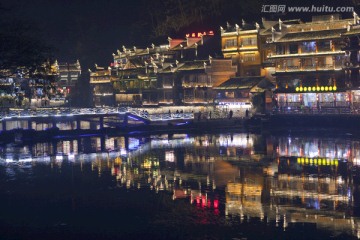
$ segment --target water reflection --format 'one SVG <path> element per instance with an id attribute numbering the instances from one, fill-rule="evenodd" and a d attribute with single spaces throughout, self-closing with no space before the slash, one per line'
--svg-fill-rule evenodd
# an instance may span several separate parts
<path id="1" fill-rule="evenodd" d="M 267 136 L 243 133 L 213 135 L 209 134 L 195 136 L 186 134 L 160 135 L 145 137 L 98 137 L 88 136 L 70 140 L 58 140 L 50 142 L 21 145 L 7 145 L 0 148 L 2 163 L 1 179 L 9 180 L 21 177 L 24 172 L 30 177 L 36 178 L 38 166 L 43 166 L 60 171 L 70 171 L 62 165 L 78 169 L 84 175 L 96 173 L 99 177 L 104 175 L 109 176 L 115 181 L 118 188 L 137 189 L 148 189 L 154 191 L 167 191 L 171 193 L 173 200 L 184 199 L 193 205 L 217 215 L 223 215 L 229 223 L 249 221 L 252 217 L 268 223 L 274 223 L 276 227 L 286 230 L 290 224 L 301 223 L 313 223 L 318 228 L 325 229 L 336 234 L 344 232 L 360 238 L 359 203 L 359 189 L 355 183 L 356 179 L 355 171 L 360 159 L 359 140 L 344 138 L 323 138 L 284 136 Z"/>

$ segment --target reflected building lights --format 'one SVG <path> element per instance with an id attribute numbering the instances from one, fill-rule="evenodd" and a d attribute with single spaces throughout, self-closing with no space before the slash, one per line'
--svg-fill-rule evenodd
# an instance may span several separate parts
<path id="1" fill-rule="evenodd" d="M 116 182 L 118 188 L 150 189 L 157 192 L 162 191 L 170 191 L 173 200 L 188 199 L 191 204 L 198 208 L 212 210 L 215 215 L 222 211 L 229 220 L 233 217 L 239 217 L 241 222 L 255 218 L 268 222 L 274 222 L 280 228 L 286 230 L 290 223 L 306 222 L 315 223 L 317 227 L 351 232 L 355 237 L 360 235 L 360 220 L 347 210 L 354 206 L 354 188 L 353 181 L 349 181 L 350 170 L 353 165 L 358 165 L 360 153 L 357 149 L 359 142 L 346 140 L 313 139 L 284 137 L 271 144 L 258 136 L 245 134 L 220 134 L 191 137 L 187 135 L 165 136 L 155 136 L 148 139 L 116 137 L 102 139 L 98 137 L 83 139 L 60 141 L 53 145 L 47 143 L 35 144 L 31 147 L 27 146 L 18 148 L 10 146 L 0 150 L 4 160 L 6 155 L 14 162 L 21 162 L 19 156 L 31 155 L 30 161 L 35 168 L 39 163 L 49 165 L 56 170 L 60 169 L 70 161 L 74 168 L 78 167 L 82 175 L 92 172 L 100 177 L 110 174 Z M 260 142 L 265 142 L 274 149 L 258 148 Z M 49 156 L 49 162 L 40 161 L 40 156 Z M 265 156 L 263 152 L 272 152 L 272 156 Z M 100 149 L 107 151 L 96 153 Z M 9 174 L 17 174 L 8 170 Z M 14 163 L 3 163 L 10 165 Z"/>

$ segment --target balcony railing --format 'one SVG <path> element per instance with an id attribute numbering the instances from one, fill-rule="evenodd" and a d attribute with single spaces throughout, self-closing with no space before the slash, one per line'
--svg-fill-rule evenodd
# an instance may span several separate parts
<path id="1" fill-rule="evenodd" d="M 159 103 L 172 104 L 173 102 L 173 100 L 171 99 L 161 99 L 160 98 Z"/>
<path id="2" fill-rule="evenodd" d="M 143 105 L 158 105 L 159 102 L 157 101 L 153 101 L 155 100 L 151 101 L 143 100 Z"/>
<path id="3" fill-rule="evenodd" d="M 304 65 L 302 69 L 306 71 L 309 71 L 316 70 L 316 66 L 314 65 Z"/>
<path id="4" fill-rule="evenodd" d="M 290 66 L 284 67 L 286 66 L 280 66 L 276 67 L 275 71 L 280 72 L 286 72 L 305 71 L 313 71 L 330 70 L 339 69 L 341 68 L 341 64 L 339 64 L 335 65 L 335 69 L 333 64 L 324 64 L 322 65 L 317 65 L 319 66 L 313 65 L 305 65 L 301 67 L 302 66 Z"/>
<path id="5" fill-rule="evenodd" d="M 268 58 L 283 58 L 300 57 L 305 56 L 303 57 L 311 56 L 326 55 L 331 56 L 345 53 L 343 50 L 339 49 L 335 49 L 335 51 L 329 50 L 331 51 L 319 51 L 317 52 L 313 51 L 303 52 L 299 53 L 275 52 L 268 56 Z"/>
<path id="6" fill-rule="evenodd" d="M 332 64 L 325 64 L 318 66 L 318 69 L 323 70 L 333 70 L 334 69 L 334 65 Z"/>
<path id="7" fill-rule="evenodd" d="M 183 82 L 182 85 L 184 87 L 200 87 L 198 86 L 203 87 L 212 87 L 212 84 L 207 82 Z"/>
<path id="8" fill-rule="evenodd" d="M 300 66 L 288 66 L 286 70 L 289 71 L 296 71 L 300 70 Z"/>

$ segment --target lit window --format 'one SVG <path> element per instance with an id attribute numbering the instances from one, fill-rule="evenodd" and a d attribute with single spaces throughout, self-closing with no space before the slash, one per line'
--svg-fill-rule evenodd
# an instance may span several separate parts
<path id="1" fill-rule="evenodd" d="M 225 48 L 235 47 L 236 45 L 236 39 L 227 39 L 225 43 Z"/>
<path id="2" fill-rule="evenodd" d="M 248 54 L 244 54 L 244 62 L 254 62 L 255 60 L 255 54 L 254 53 L 250 53 Z"/>

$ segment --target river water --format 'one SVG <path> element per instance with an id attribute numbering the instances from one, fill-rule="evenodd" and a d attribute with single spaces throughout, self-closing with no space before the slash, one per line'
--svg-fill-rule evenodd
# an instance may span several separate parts
<path id="1" fill-rule="evenodd" d="M 348 239 L 360 237 L 360 193 L 358 169 L 360 162 L 360 139 L 350 134 L 299 133 L 263 134 L 233 132 L 201 135 L 184 134 L 117 137 L 80 136 L 71 140 L 58 138 L 48 142 L 11 144 L 0 146 L 0 239 Z"/>

